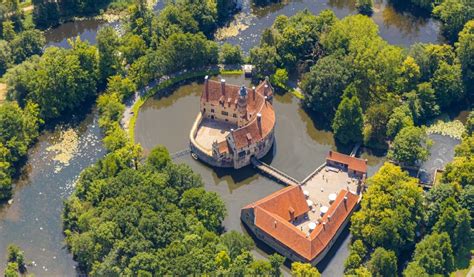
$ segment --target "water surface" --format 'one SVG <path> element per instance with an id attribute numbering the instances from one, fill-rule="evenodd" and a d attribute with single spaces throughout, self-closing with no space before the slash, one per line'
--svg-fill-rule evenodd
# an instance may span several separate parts
<path id="1" fill-rule="evenodd" d="M 0 272 L 3 272 L 6 264 L 6 251 L 8 244 L 13 243 L 19 246 L 24 250 L 27 262 L 34 261 L 35 266 L 28 266 L 28 273 L 32 273 L 36 276 L 76 276 L 75 263 L 65 247 L 61 218 L 63 207 L 63 201 L 69 197 L 74 189 L 74 184 L 80 172 L 88 166 L 96 162 L 104 153 L 101 141 L 102 137 L 98 126 L 96 113 L 91 113 L 85 119 L 75 123 L 60 125 L 53 131 L 46 131 L 42 134 L 34 147 L 29 151 L 28 159 L 22 179 L 15 184 L 13 204 L 0 206 Z M 61 142 L 60 134 L 69 128 L 73 129 L 78 138 L 77 150 L 72 157 L 68 166 L 53 160 L 55 153 L 47 150 L 51 146 Z"/>
<path id="2" fill-rule="evenodd" d="M 325 9 L 332 9 L 338 18 L 342 18 L 348 15 L 357 14 L 354 0 L 292 0 L 263 7 L 256 7 L 250 4 L 250 1 L 243 1 L 242 13 L 236 17 L 237 21 L 248 27 L 236 36 L 224 40 L 227 42 L 240 45 L 245 52 L 247 52 L 259 43 L 261 34 L 264 29 L 271 27 L 275 19 L 279 15 L 291 16 L 302 10 L 306 9 L 317 15 Z M 398 9 L 384 1 L 376 1 L 372 18 L 379 28 L 380 36 L 391 44 L 407 47 L 417 42 L 434 43 L 440 42 L 439 33 L 439 23 L 433 19 L 420 16 L 416 16 L 399 8 Z"/>

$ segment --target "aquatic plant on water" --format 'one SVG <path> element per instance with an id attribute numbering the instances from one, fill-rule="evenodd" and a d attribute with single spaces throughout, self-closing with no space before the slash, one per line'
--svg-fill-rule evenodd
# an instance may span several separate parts
<path id="1" fill-rule="evenodd" d="M 427 134 L 439 134 L 451 137 L 457 139 L 461 139 L 462 135 L 465 131 L 465 127 L 464 127 L 463 123 L 458 120 L 450 121 L 447 122 L 439 120 L 438 121 L 427 128 Z"/>

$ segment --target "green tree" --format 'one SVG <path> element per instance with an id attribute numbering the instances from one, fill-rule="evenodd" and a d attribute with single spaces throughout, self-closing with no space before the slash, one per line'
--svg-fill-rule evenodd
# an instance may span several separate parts
<path id="1" fill-rule="evenodd" d="M 408 106 L 407 105 L 404 105 L 394 108 L 387 125 L 387 135 L 389 138 L 393 138 L 397 135 L 400 130 L 407 127 L 414 126 L 413 118 L 410 110 Z"/>
<path id="2" fill-rule="evenodd" d="M 268 257 L 270 263 L 272 267 L 272 276 L 281 276 L 282 274 L 280 268 L 283 264 L 285 260 L 286 259 L 282 256 L 276 253 Z"/>
<path id="3" fill-rule="evenodd" d="M 38 134 L 38 126 L 40 122 L 38 118 L 38 111 L 37 106 L 31 103 L 28 103 L 24 111 L 14 102 L 6 102 L 0 106 L 0 128 L 2 132 L 0 136 L 0 144 L 8 148 L 8 163 L 16 163 L 22 157 L 26 155 L 28 147 L 31 142 L 35 140 Z"/>
<path id="4" fill-rule="evenodd" d="M 7 277 L 18 277 L 20 276 L 18 272 L 18 265 L 14 262 L 10 262 L 7 264 L 7 268 L 5 269 L 4 276 Z"/>
<path id="5" fill-rule="evenodd" d="M 357 96 L 353 96 L 349 97 L 343 97 L 343 98 L 337 109 L 332 125 L 336 139 L 345 144 L 362 142 L 363 138 L 362 132 L 363 126 L 363 118 L 361 106 Z"/>
<path id="6" fill-rule="evenodd" d="M 426 193 L 425 198 L 426 215 L 427 219 L 426 222 L 427 228 L 431 229 L 438 220 L 440 216 L 443 212 L 446 207 L 445 206 L 446 200 L 453 196 L 456 199 L 458 199 L 460 194 L 459 190 L 455 185 L 448 183 L 441 183 L 430 190 Z"/>
<path id="7" fill-rule="evenodd" d="M 403 272 L 403 276 L 406 277 L 418 276 L 421 277 L 429 277 L 424 268 L 420 266 L 417 262 L 413 262 L 409 263 L 405 270 Z"/>
<path id="8" fill-rule="evenodd" d="M 23 32 L 22 32 L 15 37 L 10 43 L 10 47 L 12 52 L 12 57 L 15 64 L 18 64 L 22 62 L 32 55 L 40 55 L 43 51 L 44 46 L 46 41 L 43 32 L 36 30 L 28 30 Z"/>
<path id="9" fill-rule="evenodd" d="M 242 55 L 242 51 L 239 45 L 235 45 L 235 46 L 229 43 L 224 43 L 220 48 L 219 57 L 219 61 L 221 64 L 230 65 L 239 65 L 243 62 Z"/>
<path id="10" fill-rule="evenodd" d="M 417 244 L 413 256 L 413 262 L 423 269 L 427 274 L 432 275 L 438 274 L 443 275 L 449 275 L 454 268 L 454 258 L 450 240 L 448 234 L 444 233 L 434 233 L 427 236 Z M 414 266 L 410 266 L 410 270 L 414 270 Z M 419 267 L 416 271 L 420 272 Z"/>
<path id="11" fill-rule="evenodd" d="M 414 121 L 418 123 L 423 122 L 428 119 L 432 118 L 440 113 L 440 109 L 436 99 L 436 95 L 430 83 L 425 82 L 418 84 L 417 89 L 405 94 L 406 100 L 407 103 L 413 116 Z"/>
<path id="12" fill-rule="evenodd" d="M 232 260 L 236 259 L 240 255 L 241 255 L 245 252 L 251 251 L 254 247 L 254 243 L 252 239 L 248 236 L 242 234 L 242 233 L 235 231 L 227 232 L 221 236 L 221 241 L 226 247 Z"/>
<path id="13" fill-rule="evenodd" d="M 40 109 L 41 118 L 46 119 L 56 118 L 62 115 L 64 111 L 69 111 L 79 106 L 87 97 L 96 94 L 96 78 L 95 71 L 90 68 L 87 63 L 82 64 L 83 53 L 78 54 L 73 50 L 60 49 L 55 47 L 49 47 L 35 66 L 36 70 L 32 71 L 28 70 L 13 72 L 9 77 L 9 83 L 14 91 L 13 93 L 20 101 L 24 101 L 22 97 L 30 100 L 38 104 Z M 94 64 L 97 62 L 92 56 L 89 63 Z"/>
<path id="14" fill-rule="evenodd" d="M 455 156 L 453 160 L 446 165 L 445 171 L 442 176 L 442 182 L 451 183 L 459 186 L 465 188 L 474 184 L 474 161 L 473 157 L 474 149 L 474 138 L 471 136 L 463 138 L 462 143 L 455 148 Z"/>
<path id="15" fill-rule="evenodd" d="M 251 63 L 255 66 L 255 73 L 257 78 L 262 78 L 273 75 L 275 72 L 279 63 L 280 58 L 278 55 L 275 47 L 267 46 L 262 47 L 252 48 L 250 51 L 250 59 Z"/>
<path id="16" fill-rule="evenodd" d="M 356 7 L 359 12 L 360 13 L 366 15 L 371 15 L 373 11 L 373 0 L 357 0 L 356 3 Z"/>
<path id="17" fill-rule="evenodd" d="M 366 246 L 364 244 L 361 240 L 356 240 L 351 243 L 349 255 L 344 264 L 344 273 L 349 275 L 352 274 L 356 274 L 356 270 L 360 267 L 363 262 L 364 261 L 368 251 L 367 250 Z"/>
<path id="18" fill-rule="evenodd" d="M 367 180 L 368 188 L 361 202 L 361 209 L 353 214 L 351 221 L 351 232 L 355 240 L 360 239 L 367 247 L 372 248 L 382 247 L 388 250 L 392 250 L 397 254 L 413 247 L 415 243 L 416 233 L 421 227 L 420 222 L 423 222 L 424 214 L 422 190 L 418 185 L 417 179 L 409 177 L 408 173 L 401 170 L 401 168 L 390 163 L 385 163 L 378 172 Z"/>
<path id="19" fill-rule="evenodd" d="M 171 162 L 171 158 L 169 153 L 167 149 L 163 146 L 158 146 L 154 148 L 153 148 L 147 158 L 147 163 L 149 164 L 158 170 L 162 170 L 164 168 Z"/>
<path id="20" fill-rule="evenodd" d="M 474 20 L 469 20 L 465 25 L 463 29 L 459 34 L 459 41 L 456 45 L 456 51 L 461 64 L 462 72 L 463 79 L 466 92 L 470 93 L 469 97 L 472 99 L 474 92 L 474 29 Z"/>
<path id="21" fill-rule="evenodd" d="M 185 69 L 193 69 L 213 64 L 217 64 L 218 60 L 218 47 L 215 42 L 207 40 L 205 36 L 201 33 L 197 34 L 174 34 L 160 44 L 161 53 L 160 66 L 164 73 L 173 73 Z"/>
<path id="22" fill-rule="evenodd" d="M 120 40 L 116 31 L 110 26 L 105 27 L 100 29 L 97 34 L 97 46 L 99 53 L 99 72 L 100 80 L 102 85 L 105 85 L 106 80 L 111 76 L 116 75 L 121 69 L 121 59 L 118 51 L 120 44 Z"/>
<path id="23" fill-rule="evenodd" d="M 118 93 L 121 99 L 125 99 L 131 96 L 135 93 L 136 89 L 136 86 L 132 80 L 131 80 L 127 77 L 123 78 L 123 77 L 119 75 L 114 75 L 116 76 L 112 76 L 108 79 L 108 83 L 107 92 L 110 93 Z"/>
<path id="24" fill-rule="evenodd" d="M 307 263 L 293 262 L 291 266 L 291 273 L 293 276 L 300 277 L 320 277 L 321 275 L 317 269 L 317 268 L 310 266 L 312 265 Z"/>
<path id="25" fill-rule="evenodd" d="M 415 59 L 411 56 L 407 56 L 407 57 L 403 62 L 401 66 L 400 71 L 401 75 L 398 82 L 399 82 L 399 86 L 398 90 L 402 92 L 408 92 L 416 88 L 416 84 L 418 84 L 418 81 L 421 76 L 421 73 L 419 65 L 417 64 Z"/>
<path id="26" fill-rule="evenodd" d="M 401 164 L 408 165 L 414 165 L 427 159 L 429 154 L 429 149 L 431 142 L 427 137 L 426 132 L 421 128 L 410 126 L 404 128 L 397 134 L 389 151 L 387 157 Z"/>
<path id="27" fill-rule="evenodd" d="M 445 204 L 445 209 L 440 216 L 433 229 L 435 231 L 439 233 L 446 232 L 450 237 L 452 248 L 459 256 L 465 255 L 469 252 L 472 241 L 472 233 L 470 225 L 471 219 L 469 211 L 465 209 L 461 209 L 459 206 L 457 209 Z M 460 205 L 456 203 L 458 206 Z"/>
<path id="28" fill-rule="evenodd" d="M 1 157 L 0 164 L 0 201 L 4 201 L 10 199 L 12 195 L 12 182 L 9 170 L 10 165 L 9 163 L 5 161 L 5 157 Z M 5 149 L 1 144 L 0 145 L 0 150 Z"/>
<path id="29" fill-rule="evenodd" d="M 13 22 L 11 20 L 7 20 L 2 23 L 2 38 L 7 41 L 12 41 L 15 37 L 16 34 L 15 31 Z"/>
<path id="30" fill-rule="evenodd" d="M 225 205 L 215 192 L 208 192 L 201 188 L 191 188 L 183 193 L 182 197 L 180 201 L 180 206 L 192 215 L 196 216 L 199 220 L 203 222 L 204 226 L 209 230 L 213 231 L 217 231 L 221 224 L 226 214 L 226 210 Z"/>
<path id="31" fill-rule="evenodd" d="M 341 100 L 344 89 L 349 83 L 351 71 L 350 70 L 350 65 L 344 58 L 332 55 L 319 59 L 315 66 L 311 68 L 310 72 L 304 75 L 301 83 L 301 87 L 305 96 L 304 103 L 314 111 L 324 116 L 329 120 L 333 118 L 336 110 Z"/>
<path id="32" fill-rule="evenodd" d="M 277 69 L 275 73 L 271 76 L 271 80 L 272 84 L 273 84 L 280 88 L 285 89 L 287 88 L 288 76 L 288 72 L 285 70 L 287 69 Z"/>
<path id="33" fill-rule="evenodd" d="M 436 96 L 438 104 L 443 110 L 461 102 L 464 97 L 465 93 L 463 88 L 462 79 L 462 75 L 461 68 L 459 64 L 450 65 L 444 62 L 441 62 L 432 79 L 432 83 Z"/>
<path id="34" fill-rule="evenodd" d="M 0 40 L 0 76 L 4 76 L 3 75 L 11 65 L 12 59 L 11 49 L 9 45 L 6 41 L 2 40 Z"/>
<path id="35" fill-rule="evenodd" d="M 9 244 L 7 250 L 7 255 L 8 263 L 13 263 L 17 266 L 16 270 L 22 273 L 26 271 L 26 268 L 24 254 L 19 247 L 13 244 Z"/>
<path id="36" fill-rule="evenodd" d="M 474 111 L 471 111 L 469 114 L 465 124 L 466 132 L 467 136 L 471 136 L 472 137 L 473 132 L 474 134 Z"/>
<path id="37" fill-rule="evenodd" d="M 253 262 L 252 262 L 249 267 L 249 273 L 254 276 L 267 276 L 271 275 L 273 269 L 270 263 L 264 260 L 257 260 Z"/>
<path id="38" fill-rule="evenodd" d="M 127 33 L 126 35 L 121 38 L 121 41 L 119 49 L 128 64 L 131 64 L 140 57 L 146 54 L 147 47 L 146 43 L 143 39 L 143 38 L 138 35 Z"/>
<path id="39" fill-rule="evenodd" d="M 215 260 L 216 266 L 220 269 L 228 269 L 231 263 L 230 257 L 226 251 L 221 251 L 216 255 Z"/>
<path id="40" fill-rule="evenodd" d="M 397 276 L 397 258 L 394 252 L 387 250 L 382 247 L 377 247 L 371 255 L 371 257 L 368 263 L 368 267 L 369 271 L 373 274 L 373 276 L 379 277 L 383 276 L 384 277 Z"/>
<path id="41" fill-rule="evenodd" d="M 440 5 L 436 6 L 433 10 L 433 15 L 435 16 L 443 23 L 441 29 L 443 34 L 449 41 L 454 42 L 457 40 L 458 34 L 462 29 L 465 23 L 474 17 L 474 5 L 471 1 L 453 0 L 444 0 Z"/>

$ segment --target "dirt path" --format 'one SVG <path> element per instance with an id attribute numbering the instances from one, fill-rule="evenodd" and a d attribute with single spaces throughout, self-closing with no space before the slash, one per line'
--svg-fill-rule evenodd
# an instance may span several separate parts
<path id="1" fill-rule="evenodd" d="M 0 106 L 6 99 L 7 88 L 6 84 L 2 83 L 0 83 Z"/>

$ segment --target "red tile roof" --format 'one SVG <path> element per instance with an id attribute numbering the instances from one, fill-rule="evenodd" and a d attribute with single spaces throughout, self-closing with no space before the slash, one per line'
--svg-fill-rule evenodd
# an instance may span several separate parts
<path id="1" fill-rule="evenodd" d="M 272 194 L 244 208 L 253 208 L 255 216 L 255 226 L 284 245 L 291 249 L 300 256 L 310 262 L 323 252 L 334 238 L 337 232 L 341 227 L 348 216 L 355 208 L 358 202 L 359 196 L 343 189 L 339 192 L 338 196 L 322 219 L 325 224 L 320 224 L 313 230 L 309 236 L 290 223 L 289 210 L 295 209 L 295 216 L 304 214 L 309 211 L 304 195 L 299 186 L 297 187 L 288 187 Z"/>
<path id="2" fill-rule="evenodd" d="M 218 143 L 219 154 L 220 153 L 229 153 L 229 146 L 227 140 L 224 140 Z"/>
<path id="3" fill-rule="evenodd" d="M 255 114 L 253 118 L 249 124 L 242 127 L 233 131 L 232 134 L 237 149 L 256 143 L 266 138 L 273 129 L 275 122 L 275 113 L 271 104 L 266 100 L 262 105 L 260 111 L 261 116 L 261 120 L 259 123 Z M 249 136 L 246 134 L 250 134 Z"/>
<path id="4" fill-rule="evenodd" d="M 247 206 L 246 208 L 255 207 L 259 206 L 267 211 L 277 215 L 285 220 L 289 221 L 291 218 L 290 212 L 293 211 L 295 217 L 302 215 L 309 211 L 309 208 L 306 202 L 306 200 L 301 188 L 302 187 L 296 186 L 289 186 L 274 193 L 266 197 L 259 200 L 252 204 Z"/>
<path id="5" fill-rule="evenodd" d="M 367 173 L 367 164 L 366 160 L 361 159 L 354 157 L 349 156 L 344 154 L 333 151 L 329 151 L 329 153 L 326 159 L 330 161 L 332 161 L 348 165 L 348 169 L 363 173 Z"/>

